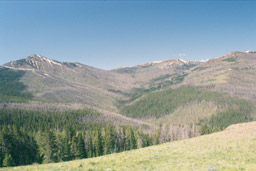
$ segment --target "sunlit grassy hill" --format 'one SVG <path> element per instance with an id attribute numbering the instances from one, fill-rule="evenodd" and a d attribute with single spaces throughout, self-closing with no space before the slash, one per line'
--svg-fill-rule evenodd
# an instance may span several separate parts
<path id="1" fill-rule="evenodd" d="M 117 154 L 113 154 L 105 156 L 90 159 L 78 160 L 53 164 L 47 164 L 10 168 L 5 168 L 0 170 L 46 170 L 48 171 L 53 170 L 111 170 L 187 170 L 256 170 L 256 122 L 255 122 L 232 125 L 225 130 L 221 132 L 194 138 L 164 144 Z"/>

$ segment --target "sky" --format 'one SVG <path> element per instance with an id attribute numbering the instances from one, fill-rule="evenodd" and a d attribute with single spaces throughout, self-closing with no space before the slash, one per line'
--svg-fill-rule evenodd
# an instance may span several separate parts
<path id="1" fill-rule="evenodd" d="M 153 61 L 166 60 L 173 58 L 179 58 L 192 61 L 199 61 L 213 58 L 221 56 L 233 51 L 237 51 L 256 50 L 256 1 L 145 1 L 71 1 L 38 1 L 0 1 L 0 65 L 35 54 L 39 54 L 43 56 L 63 62 L 78 62 L 107 70 L 120 67 L 137 65 Z"/>

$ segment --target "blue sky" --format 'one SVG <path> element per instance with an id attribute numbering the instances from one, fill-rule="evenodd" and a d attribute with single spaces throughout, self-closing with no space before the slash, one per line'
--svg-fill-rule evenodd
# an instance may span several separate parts
<path id="1" fill-rule="evenodd" d="M 110 69 L 123 66 L 131 66 L 152 61 L 164 60 L 174 58 L 181 58 L 187 60 L 196 61 L 221 56 L 232 51 L 237 51 L 256 50 L 256 2 L 252 1 L 209 1 L 205 2 L 201 1 L 98 1 L 56 1 L 52 2 L 48 1 L 0 1 L 0 64 L 26 57 L 33 54 L 40 54 L 49 58 L 61 61 L 77 62 L 105 69 Z"/>

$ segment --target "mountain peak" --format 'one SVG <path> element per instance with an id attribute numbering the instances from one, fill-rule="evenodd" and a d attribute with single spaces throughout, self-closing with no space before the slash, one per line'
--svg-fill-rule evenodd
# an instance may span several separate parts
<path id="1" fill-rule="evenodd" d="M 24 70 L 31 69 L 36 69 L 47 68 L 52 67 L 58 65 L 58 66 L 62 66 L 62 63 L 54 60 L 52 60 L 38 54 L 34 54 L 26 58 L 15 61 L 13 61 L 9 63 L 5 64 L 6 67 L 20 69 L 26 69 Z"/>
<path id="2" fill-rule="evenodd" d="M 155 61 L 143 64 L 141 65 L 149 65 L 153 64 L 158 65 L 169 63 L 171 66 L 172 64 L 181 65 L 188 64 L 189 62 L 190 61 L 186 61 L 182 59 L 176 58 L 172 58 L 174 59 L 159 61 Z"/>
<path id="3" fill-rule="evenodd" d="M 182 63 L 180 64 L 184 63 L 182 64 L 188 64 L 190 62 L 179 58 L 175 58 L 171 60 L 174 61 L 177 63 Z"/>
<path id="4" fill-rule="evenodd" d="M 41 55 L 37 54 L 34 54 L 26 58 L 28 60 L 42 60 L 40 61 L 52 60 L 50 59 L 49 59 Z"/>
<path id="5" fill-rule="evenodd" d="M 39 54 L 34 54 L 29 57 L 36 58 L 46 58 L 44 57 Z"/>
<path id="6" fill-rule="evenodd" d="M 30 61 L 32 61 L 32 63 L 35 62 L 44 62 L 50 65 L 61 65 L 61 63 L 57 61 L 50 59 L 47 58 L 38 54 L 34 54 L 34 55 L 27 57 L 25 60 L 29 62 Z"/>

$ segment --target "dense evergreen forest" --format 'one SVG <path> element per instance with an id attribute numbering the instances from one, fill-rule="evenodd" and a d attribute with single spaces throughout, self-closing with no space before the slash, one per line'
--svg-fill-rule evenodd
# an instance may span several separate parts
<path id="1" fill-rule="evenodd" d="M 126 126 L 103 125 L 94 123 L 83 122 L 83 119 L 89 115 L 98 115 L 98 113 L 89 109 L 60 112 L 47 112 L 29 111 L 18 109 L 1 108 L 0 113 L 0 166 L 14 166 L 31 164 L 36 163 L 47 163 L 65 161 L 76 159 L 89 158 L 122 151 L 135 149 L 159 143 L 159 134 L 152 136 L 145 134 L 137 128 Z"/>
<path id="2" fill-rule="evenodd" d="M 175 89 L 170 89 L 162 91 L 156 92 L 151 92 L 142 98 L 138 100 L 130 105 L 120 106 L 121 113 L 127 116 L 135 118 L 148 118 L 152 117 L 159 118 L 165 115 L 171 114 L 175 109 L 181 105 L 187 104 L 195 101 L 199 102 L 204 101 L 212 101 L 216 103 L 220 107 L 224 106 L 229 109 L 239 109 L 239 111 L 243 111 L 244 113 L 248 113 L 252 109 L 252 105 L 250 101 L 229 96 L 228 94 L 224 93 L 217 92 L 197 89 L 197 88 L 189 86 L 182 86 Z"/>

